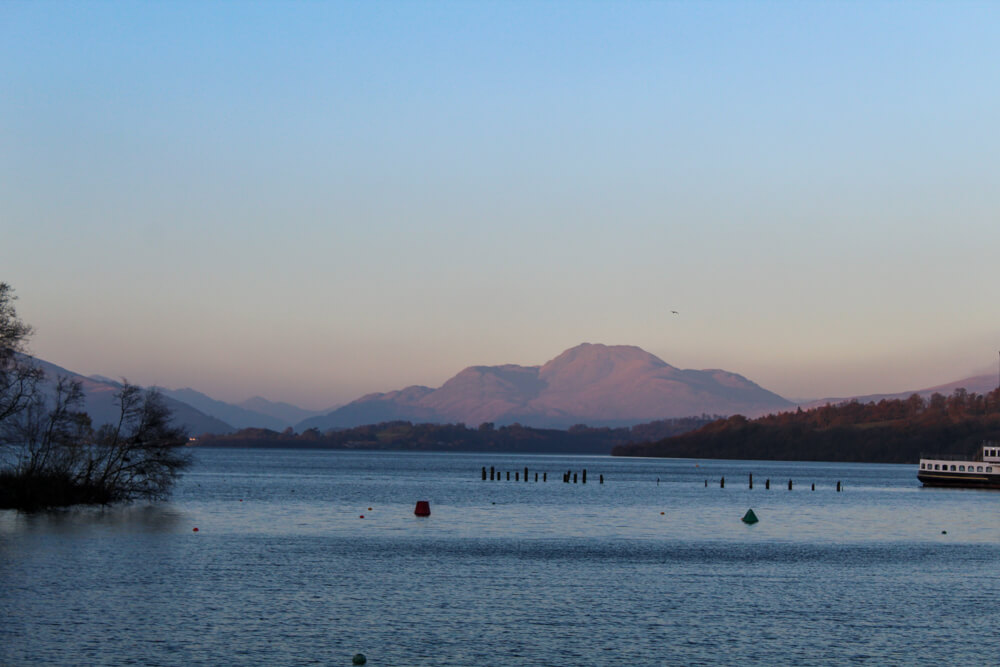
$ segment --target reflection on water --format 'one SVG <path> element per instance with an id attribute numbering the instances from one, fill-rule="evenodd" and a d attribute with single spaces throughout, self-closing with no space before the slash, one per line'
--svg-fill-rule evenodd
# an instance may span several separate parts
<path id="1" fill-rule="evenodd" d="M 0 664 L 350 664 L 350 655 L 364 651 L 371 665 L 675 664 L 994 663 L 981 631 L 1000 624 L 996 563 L 1000 561 L 1000 522 L 996 518 L 997 493 L 920 489 L 911 466 L 643 460 L 585 457 L 202 450 L 170 504 L 0 515 Z M 548 483 L 481 482 L 482 466 L 548 472 Z M 588 468 L 589 484 L 562 484 L 561 472 Z M 430 500 L 433 515 L 425 519 L 413 516 L 415 500 Z M 738 519 L 752 506 L 762 522 L 748 527 Z"/>
<path id="2" fill-rule="evenodd" d="M 0 534 L 23 535 L 34 533 L 45 534 L 99 533 L 103 531 L 142 532 L 161 532 L 175 530 L 183 516 L 182 511 L 170 504 L 102 507 L 86 507 L 30 512 L 0 512 Z"/>

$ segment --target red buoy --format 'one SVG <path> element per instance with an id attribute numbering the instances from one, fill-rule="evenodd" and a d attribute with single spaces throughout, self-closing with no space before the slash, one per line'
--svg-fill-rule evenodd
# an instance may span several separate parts
<path id="1" fill-rule="evenodd" d="M 431 513 L 429 503 L 428 501 L 423 500 L 421 501 L 417 501 L 414 514 L 421 517 L 430 516 Z"/>

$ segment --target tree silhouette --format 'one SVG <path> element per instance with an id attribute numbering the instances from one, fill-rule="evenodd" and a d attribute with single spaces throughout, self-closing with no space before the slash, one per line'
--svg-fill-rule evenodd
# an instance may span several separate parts
<path id="1" fill-rule="evenodd" d="M 0 282 L 0 444 L 4 451 L 0 473 L 0 507 L 26 509 L 77 504 L 162 499 L 168 495 L 178 475 L 191 461 L 182 448 L 188 440 L 183 430 L 171 425 L 171 414 L 159 393 L 124 382 L 115 398 L 120 410 L 117 422 L 92 430 L 90 417 L 82 410 L 84 394 L 80 383 L 61 376 L 47 386 L 44 375 L 26 354 L 26 343 L 32 328 L 20 321 L 13 307 L 14 293 L 8 284 Z"/>

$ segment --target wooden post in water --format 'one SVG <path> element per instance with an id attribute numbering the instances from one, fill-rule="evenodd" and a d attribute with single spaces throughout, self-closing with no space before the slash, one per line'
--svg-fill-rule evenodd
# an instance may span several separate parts
<path id="1" fill-rule="evenodd" d="M 547 472 L 543 473 L 543 482 L 546 482 L 547 480 Z"/>
<path id="2" fill-rule="evenodd" d="M 587 477 L 587 470 L 583 468 L 582 475 L 582 483 L 586 485 Z"/>
<path id="3" fill-rule="evenodd" d="M 812 483 L 811 488 L 812 491 L 815 491 L 815 483 Z"/>
<path id="4" fill-rule="evenodd" d="M 749 489 L 753 490 L 753 477 L 752 473 L 749 473 Z"/>
<path id="5" fill-rule="evenodd" d="M 838 480 L 836 488 L 837 492 L 840 492 L 841 490 L 841 482 L 839 481 Z"/>
<path id="6" fill-rule="evenodd" d="M 725 479 L 723 475 L 720 480 L 720 488 L 724 488 L 725 486 Z"/>
<path id="7" fill-rule="evenodd" d="M 538 475 L 537 471 L 534 475 L 534 480 L 537 484 L 538 480 Z"/>
<path id="8" fill-rule="evenodd" d="M 704 485 L 706 489 L 707 487 L 707 478 L 704 482 Z"/>
<path id="9" fill-rule="evenodd" d="M 529 471 L 528 473 L 528 468 L 527 465 L 524 469 L 524 481 L 526 482 L 528 481 L 528 477 Z"/>
<path id="10" fill-rule="evenodd" d="M 519 481 L 519 472 L 517 471 L 515 471 L 515 481 Z"/>
<path id="11" fill-rule="evenodd" d="M 599 477 L 599 483 L 601 484 L 605 483 L 604 482 L 603 474 L 600 474 Z"/>
<path id="12" fill-rule="evenodd" d="M 765 489 L 768 490 L 769 490 L 770 486 L 770 482 L 769 479 L 766 479 L 765 484 Z"/>
<path id="13" fill-rule="evenodd" d="M 508 470 L 506 473 L 506 481 L 510 481 L 510 473 Z"/>
<path id="14" fill-rule="evenodd" d="M 576 484 L 578 480 L 578 476 L 577 473 L 573 473 L 573 483 Z"/>
<path id="15" fill-rule="evenodd" d="M 496 467 L 492 466 L 490 468 L 490 481 L 493 481 L 494 479 L 494 474 L 495 468 Z"/>
<path id="16" fill-rule="evenodd" d="M 486 469 L 484 465 L 482 468 L 482 481 L 486 481 Z"/>
<path id="17" fill-rule="evenodd" d="M 790 479 L 788 483 L 788 489 L 790 492 L 793 488 L 793 483 L 791 479 Z"/>

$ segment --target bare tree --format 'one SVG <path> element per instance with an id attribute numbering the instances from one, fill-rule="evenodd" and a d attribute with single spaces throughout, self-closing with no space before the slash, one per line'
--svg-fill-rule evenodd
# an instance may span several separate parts
<path id="1" fill-rule="evenodd" d="M 33 329 L 19 319 L 13 303 L 16 299 L 11 285 L 0 281 L 0 423 L 27 408 L 35 398 L 43 375 L 41 369 L 35 366 L 25 354 L 27 341 Z"/>
<path id="2" fill-rule="evenodd" d="M 53 471 L 58 471 L 67 476 L 71 476 L 91 435 L 90 417 L 81 410 L 84 394 L 80 383 L 64 377 L 58 377 L 50 398 L 40 391 L 35 392 L 26 407 L 0 424 L 0 440 L 17 448 L 15 469 L 20 476 L 33 477 Z"/>
<path id="3" fill-rule="evenodd" d="M 120 408 L 118 423 L 101 426 L 96 433 L 79 473 L 81 485 L 94 489 L 101 497 L 96 502 L 109 502 L 162 499 L 168 496 L 180 472 L 191 463 L 183 447 L 188 442 L 185 430 L 171 425 L 171 413 L 160 394 L 154 390 L 146 390 L 124 381 L 123 388 L 115 395 Z"/>
<path id="4" fill-rule="evenodd" d="M 171 425 L 172 414 L 158 391 L 142 389 L 125 381 L 115 397 L 120 408 L 117 423 L 101 426 L 95 433 L 90 419 L 82 409 L 84 397 L 81 383 L 59 376 L 52 385 L 44 381 L 44 374 L 26 354 L 26 341 L 33 330 L 18 319 L 13 303 L 15 298 L 9 284 L 0 283 L 0 446 L 0 507 L 29 508 L 163 499 L 168 496 L 180 472 L 191 463 L 183 448 L 188 438 L 183 429 Z"/>

